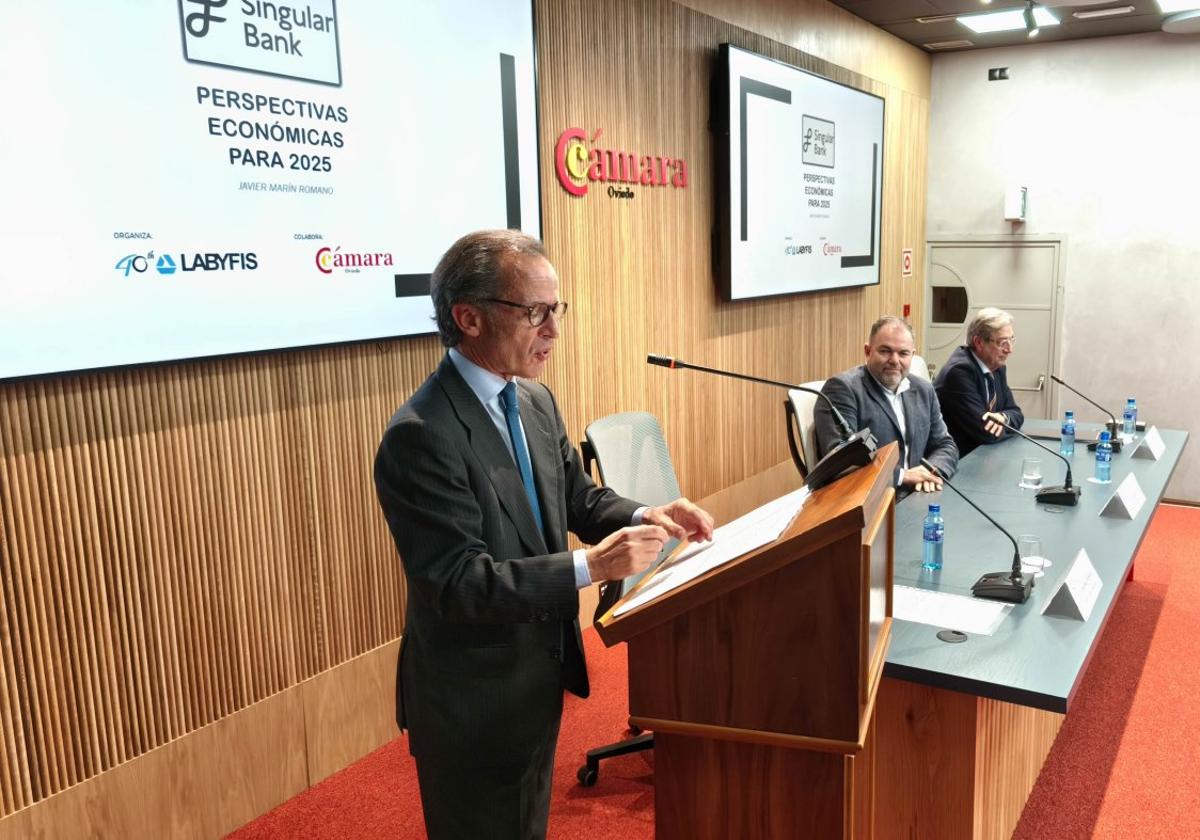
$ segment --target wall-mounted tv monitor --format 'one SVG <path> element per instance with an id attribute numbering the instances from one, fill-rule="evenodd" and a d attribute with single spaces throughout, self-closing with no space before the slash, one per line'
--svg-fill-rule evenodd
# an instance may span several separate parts
<path id="1" fill-rule="evenodd" d="M 717 121 L 718 203 L 715 260 L 721 291 L 727 301 L 876 284 L 880 279 L 880 241 L 883 171 L 884 99 L 726 43 L 720 46 L 714 113 Z"/>
<path id="2" fill-rule="evenodd" d="M 0 38 L 0 106 L 6 125 L 0 133 L 0 254 L 0 378 L 434 332 L 427 277 L 446 248 L 462 234 L 475 229 L 512 227 L 540 234 L 532 5 L 530 0 L 411 2 L 206 2 L 6 3 Z"/>

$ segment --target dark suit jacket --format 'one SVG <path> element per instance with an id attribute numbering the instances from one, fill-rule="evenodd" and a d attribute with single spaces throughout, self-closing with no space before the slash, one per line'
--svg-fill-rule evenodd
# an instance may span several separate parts
<path id="1" fill-rule="evenodd" d="M 516 467 L 494 423 L 448 357 L 391 420 L 377 453 L 374 473 L 378 497 L 402 561 L 407 579 L 407 614 L 397 678 L 397 721 L 410 732 L 410 751 L 442 762 L 497 766 L 523 762 L 544 743 L 546 728 L 559 715 L 563 688 L 585 697 L 589 689 L 577 616 L 579 604 L 566 537 L 568 528 L 590 544 L 629 524 L 638 505 L 592 483 L 582 469 L 548 388 L 519 380 L 518 401 L 546 531 L 539 533 Z"/>
<path id="2" fill-rule="evenodd" d="M 907 447 L 907 464 L 899 464 L 893 481 L 897 484 L 902 468 L 918 466 L 922 458 L 928 459 L 944 477 L 951 477 L 956 470 L 958 451 L 946 428 L 933 387 L 922 378 L 909 376 L 910 387 L 901 397 L 905 415 L 905 443 Z M 828 379 L 821 390 L 837 407 L 853 430 L 869 427 L 881 446 L 900 440 L 900 427 L 883 389 L 870 374 L 865 364 Z M 819 453 L 823 455 L 840 441 L 840 435 L 831 411 L 823 400 L 817 400 L 814 409 L 814 419 Z"/>
<path id="3" fill-rule="evenodd" d="M 979 445 L 994 443 L 1012 434 L 1006 430 L 1000 439 L 985 431 L 981 417 L 988 409 L 987 387 L 984 375 L 969 348 L 964 345 L 955 349 L 936 377 L 935 387 L 947 425 L 960 451 L 964 456 Z M 992 410 L 1005 414 L 1008 423 L 1017 428 L 1023 425 L 1024 417 L 1007 383 L 1006 367 L 1002 367 L 993 373 L 998 397 Z"/>

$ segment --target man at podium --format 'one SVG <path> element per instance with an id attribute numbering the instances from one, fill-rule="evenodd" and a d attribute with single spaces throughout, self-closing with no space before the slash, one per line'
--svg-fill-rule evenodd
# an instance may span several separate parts
<path id="1" fill-rule="evenodd" d="M 392 418 L 377 452 L 374 474 L 378 497 L 403 564 L 407 583 L 407 611 L 397 676 L 397 718 L 416 761 L 426 827 L 430 838 L 536 838 L 545 836 L 563 689 L 585 697 L 589 689 L 578 620 L 578 589 L 596 582 L 626 578 L 647 568 L 669 537 L 711 538 L 712 518 L 684 498 L 660 507 L 643 507 L 593 483 L 583 470 L 549 389 L 532 381 L 542 373 L 559 333 L 568 305 L 559 298 L 559 280 L 539 241 L 517 231 L 485 231 L 461 237 L 442 258 L 430 279 L 439 335 L 448 351 L 436 370 Z M 594 548 L 567 551 L 568 529 Z"/>
<path id="2" fill-rule="evenodd" d="M 838 409 L 853 429 L 870 428 L 881 447 L 896 440 L 900 445 L 900 457 L 894 482 L 903 495 L 914 491 L 931 492 L 941 489 L 942 477 L 951 478 L 957 466 L 958 451 L 942 417 L 937 397 L 931 384 L 923 379 L 908 375 L 916 345 L 909 323 L 896 316 L 882 316 L 871 326 L 868 342 L 864 345 L 865 363 L 827 380 L 821 390 Z M 840 442 L 841 437 L 831 412 L 823 400 L 818 400 L 813 411 L 818 448 L 822 456 Z M 936 472 L 930 471 L 920 463 L 923 457 L 936 467 Z"/>

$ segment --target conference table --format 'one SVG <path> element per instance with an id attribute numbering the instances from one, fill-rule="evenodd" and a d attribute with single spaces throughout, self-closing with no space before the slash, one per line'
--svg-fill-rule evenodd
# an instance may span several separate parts
<path id="1" fill-rule="evenodd" d="M 1020 487 L 1023 458 L 1039 457 L 1045 484 L 1060 484 L 1066 466 L 1060 459 L 1018 436 L 976 449 L 962 459 L 952 483 L 1013 535 L 1037 535 L 1050 562 L 1026 603 L 1015 605 L 990 635 L 968 632 L 964 641 L 942 641 L 937 625 L 894 619 L 875 720 L 876 838 L 1008 838 L 1012 833 L 1123 586 L 1131 576 L 1133 560 L 1188 438 L 1187 432 L 1158 430 L 1164 447 L 1157 460 L 1132 457 L 1143 433 L 1113 456 L 1111 484 L 1092 483 L 1094 456 L 1080 441 L 1071 460 L 1075 484 L 1083 489 L 1077 507 L 1058 507 L 1035 503 L 1034 491 Z M 897 504 L 895 512 L 894 581 L 897 586 L 968 597 L 980 574 L 1010 569 L 1014 552 L 1011 540 L 950 489 L 933 494 L 913 494 Z M 1086 619 L 1043 614 L 1049 600 L 1057 593 L 1082 548 L 1100 584 Z M 930 502 L 940 503 L 946 531 L 943 569 L 933 572 L 923 570 L 922 523 Z M 1131 519 L 1121 504 L 1101 513 L 1130 474 L 1146 499 Z M 1051 421 L 1029 420 L 1023 430 L 1057 451 L 1058 425 Z M 1080 424 L 1079 438 L 1096 437 L 1099 425 Z"/>

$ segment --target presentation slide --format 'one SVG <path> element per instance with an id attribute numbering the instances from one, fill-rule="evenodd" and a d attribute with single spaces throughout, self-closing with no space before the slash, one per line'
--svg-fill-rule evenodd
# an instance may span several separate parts
<path id="1" fill-rule="evenodd" d="M 0 217 L 0 378 L 435 332 L 427 280 L 440 255 L 461 234 L 480 228 L 517 228 L 540 236 L 532 11 L 530 0 L 368 2 L 231 0 L 117 0 L 59 3 L 42 0 L 6 0 L 0 36 L 0 109 L 7 123 L 0 135 Z"/>
<path id="2" fill-rule="evenodd" d="M 719 271 L 725 298 L 733 300 L 879 283 L 884 111 L 884 99 L 730 45 L 722 45 L 723 81 L 728 87 L 717 107 L 728 118 L 727 155 L 722 155 L 723 172 L 727 166 L 727 182 L 722 187 L 721 217 L 729 220 L 717 234 L 725 240 L 719 254 Z"/>

